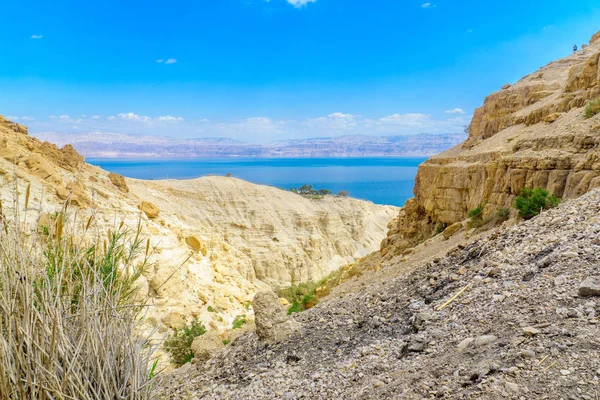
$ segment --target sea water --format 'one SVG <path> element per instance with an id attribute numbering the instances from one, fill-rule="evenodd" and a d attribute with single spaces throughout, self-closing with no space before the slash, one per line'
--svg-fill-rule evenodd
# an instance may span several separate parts
<path id="1" fill-rule="evenodd" d="M 351 197 L 367 200 L 379 204 L 402 206 L 407 199 L 411 197 L 418 165 L 427 158 L 399 157 L 366 157 L 364 158 L 238 158 L 214 159 L 168 160 L 89 159 L 88 162 L 109 171 L 133 178 L 150 180 L 159 179 L 190 179 L 208 175 L 231 175 L 254 183 L 274 186 L 285 189 L 298 188 L 305 184 L 311 185 L 316 189 L 327 189 L 335 193 L 345 190 L 349 191 Z"/>

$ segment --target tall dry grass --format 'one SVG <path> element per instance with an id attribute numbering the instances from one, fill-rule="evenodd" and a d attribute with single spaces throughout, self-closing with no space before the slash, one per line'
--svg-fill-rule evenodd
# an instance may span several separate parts
<path id="1" fill-rule="evenodd" d="M 26 211 L 20 213 L 15 185 L 15 205 L 7 215 L 3 214 L 0 207 L 0 399 L 78 399 L 152 399 L 154 367 L 152 356 L 154 349 L 147 336 L 142 335 L 139 328 L 144 308 L 135 304 L 135 281 L 145 266 L 149 254 L 138 231 L 129 232 L 122 225 L 105 235 L 93 231 L 93 217 L 79 222 L 76 212 L 69 214 L 66 206 L 59 212 L 42 221 L 36 229 L 28 228 Z M 28 187 L 24 200 L 27 211 L 30 195 Z"/>

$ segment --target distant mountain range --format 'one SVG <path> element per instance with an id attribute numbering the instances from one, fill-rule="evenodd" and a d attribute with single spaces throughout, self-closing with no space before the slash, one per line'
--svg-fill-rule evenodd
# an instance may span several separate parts
<path id="1" fill-rule="evenodd" d="M 439 153 L 460 143 L 466 139 L 466 134 L 425 134 L 390 136 L 351 135 L 336 137 L 278 141 L 263 145 L 252 144 L 228 138 L 213 138 L 179 139 L 167 137 L 143 136 L 93 132 L 80 134 L 54 133 L 44 133 L 34 134 L 38 139 L 51 142 L 61 146 L 71 144 L 82 154 L 89 158 L 207 158 L 230 157 L 351 157 L 374 156 L 429 156 Z"/>

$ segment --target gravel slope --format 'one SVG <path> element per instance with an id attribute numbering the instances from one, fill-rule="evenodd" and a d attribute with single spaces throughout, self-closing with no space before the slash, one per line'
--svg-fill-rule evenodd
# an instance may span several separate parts
<path id="1" fill-rule="evenodd" d="M 600 331 L 599 326 L 600 296 L 583 297 L 578 294 L 583 281 L 590 277 L 600 277 L 600 190 L 596 190 L 517 226 L 502 228 L 488 236 L 451 249 L 446 257 L 440 258 L 387 282 L 370 286 L 323 303 L 315 308 L 296 316 L 302 327 L 290 340 L 274 346 L 262 345 L 253 333 L 241 337 L 216 358 L 204 364 L 187 366 L 164 378 L 160 386 L 161 398 L 180 399 L 337 399 L 437 398 L 460 399 L 598 399 L 600 368 Z M 466 287 L 464 291 L 445 307 L 440 307 Z"/>

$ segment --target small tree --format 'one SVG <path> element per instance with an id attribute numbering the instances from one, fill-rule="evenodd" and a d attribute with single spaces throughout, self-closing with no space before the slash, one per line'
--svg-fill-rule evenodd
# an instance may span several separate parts
<path id="1" fill-rule="evenodd" d="M 342 190 L 338 192 L 337 196 L 340 197 L 348 197 L 350 194 L 351 193 L 347 190 Z"/>
<path id="2" fill-rule="evenodd" d="M 556 197 L 550 195 L 545 189 L 539 188 L 533 189 L 522 189 L 515 201 L 515 206 L 518 210 L 521 217 L 525 219 L 529 219 L 539 214 L 543 210 L 555 207 L 558 205 L 559 201 Z"/>

